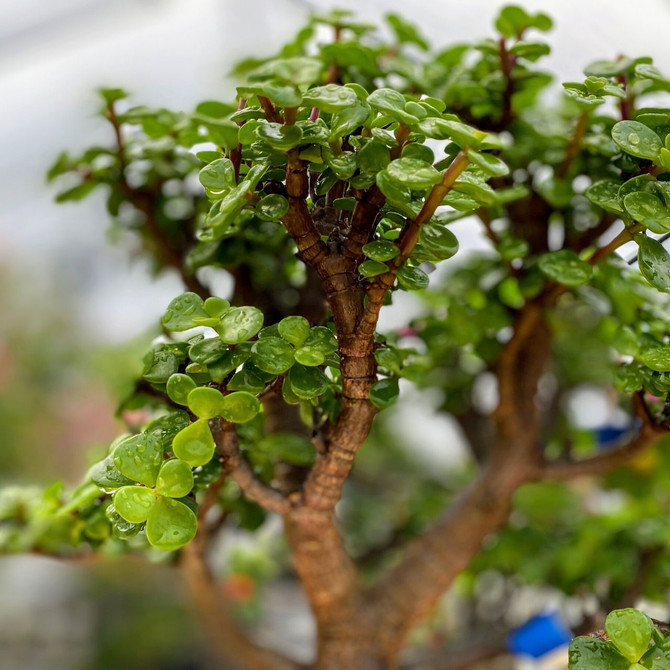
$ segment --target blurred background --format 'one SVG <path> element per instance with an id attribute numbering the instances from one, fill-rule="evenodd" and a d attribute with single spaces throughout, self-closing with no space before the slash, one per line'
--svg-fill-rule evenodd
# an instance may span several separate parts
<path id="1" fill-rule="evenodd" d="M 73 485 L 122 427 L 113 417 L 116 403 L 139 368 L 140 355 L 156 332 L 156 323 L 169 301 L 182 290 L 178 276 L 166 273 L 155 279 L 142 259 L 134 258 L 127 240 L 109 235 L 102 192 L 82 203 L 55 205 L 44 174 L 61 149 L 77 150 L 110 140 L 108 126 L 98 116 L 97 86 L 122 87 L 133 94 L 132 103 L 191 110 L 201 99 L 232 99 L 235 82 L 225 76 L 238 59 L 270 55 L 295 34 L 311 11 L 338 7 L 354 9 L 361 19 L 376 22 L 387 12 L 396 11 L 417 24 L 435 47 L 492 35 L 492 19 L 503 4 L 497 0 L 457 2 L 382 0 L 319 0 L 58 0 L 0 0 L 0 479 L 0 484 L 17 482 L 43 484 L 58 478 Z M 138 561 L 108 561 L 94 565 L 72 565 L 35 557 L 0 558 L 0 669 L 151 668 L 206 667 L 207 660 L 185 610 L 181 591 L 166 569 Z M 648 0 L 632 8 L 629 0 L 586 3 L 582 0 L 525 0 L 526 9 L 549 13 L 556 21 L 548 40 L 553 50 L 543 65 L 564 80 L 580 79 L 582 66 L 596 58 L 613 58 L 620 52 L 652 56 L 660 69 L 670 73 L 670 3 L 666 0 Z M 430 403 L 409 397 L 395 418 L 395 430 L 423 411 L 427 429 L 426 442 L 445 470 L 461 458 L 457 437 L 443 420 L 430 421 Z M 281 585 L 267 597 L 264 631 L 276 643 L 287 636 L 281 616 L 284 599 Z M 310 620 L 298 602 L 289 626 L 291 644 L 300 646 L 311 635 Z M 463 249 L 485 248 L 485 239 L 463 221 L 456 231 Z M 409 319 L 411 303 L 387 317 L 386 326 L 399 327 Z M 254 569 L 264 571 L 262 552 Z M 278 529 L 265 530 L 269 543 Z M 245 615 L 260 617 L 250 605 Z M 244 590 L 237 581 L 226 588 Z"/>

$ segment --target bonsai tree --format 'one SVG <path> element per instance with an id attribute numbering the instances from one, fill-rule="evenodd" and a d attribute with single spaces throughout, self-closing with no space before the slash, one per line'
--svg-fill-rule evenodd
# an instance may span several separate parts
<path id="1" fill-rule="evenodd" d="M 257 670 L 300 668 L 298 663 L 254 642 L 217 588 L 211 561 L 212 539 L 231 525 L 255 531 L 269 515 L 281 516 L 291 566 L 303 587 L 317 626 L 313 668 L 394 668 L 412 630 L 427 618 L 459 575 L 463 592 L 486 569 L 558 587 L 568 594 L 591 591 L 603 613 L 642 594 L 660 597 L 666 575 L 668 455 L 656 447 L 668 431 L 670 257 L 657 237 L 670 231 L 670 114 L 658 105 L 670 84 L 648 58 L 617 57 L 588 65 L 585 79 L 543 96 L 553 78 L 535 65 L 550 49 L 539 37 L 553 26 L 549 17 L 509 5 L 495 19 L 496 38 L 433 51 L 412 23 L 388 15 L 389 39 L 341 11 L 315 18 L 274 58 L 241 62 L 236 102 L 204 101 L 192 113 L 130 106 L 122 89 L 100 91 L 112 142 L 75 156 L 62 153 L 48 174 L 63 184 L 57 201 L 75 201 L 104 188 L 112 224 L 135 238 L 158 272 L 178 272 L 186 290 L 165 307 L 161 332 L 144 359 L 143 373 L 119 408 L 129 425 L 74 491 L 6 489 L 1 503 L 5 549 L 71 557 L 95 551 L 166 552 L 187 580 L 215 649 L 232 664 Z M 401 444 L 383 420 L 395 410 L 400 386 L 437 389 L 441 412 L 456 418 L 471 450 L 470 466 L 440 481 L 411 465 L 423 433 L 416 426 L 416 444 Z M 572 668 L 605 668 L 610 650 L 624 663 L 660 669 L 663 634 L 647 654 L 653 628 L 644 614 L 615 615 L 638 640 L 627 647 L 619 625 L 607 624 L 612 642 L 589 638 L 573 647 Z M 586 433 L 572 419 L 566 400 L 585 382 L 606 390 L 626 420 L 615 430 Z M 406 291 L 416 292 L 422 314 L 398 331 L 378 330 L 379 315 Z M 625 514 L 584 504 L 600 475 L 629 502 Z M 480 230 L 491 244 L 487 254 L 459 254 L 454 228 Z M 208 282 L 224 272 L 232 287 L 226 295 L 213 295 Z M 408 505 L 399 522 L 388 512 L 400 499 Z M 493 410 L 481 401 L 483 387 L 494 391 Z M 561 483 L 591 477 L 589 487 Z M 621 258 L 619 248 L 632 241 L 634 249 Z"/>

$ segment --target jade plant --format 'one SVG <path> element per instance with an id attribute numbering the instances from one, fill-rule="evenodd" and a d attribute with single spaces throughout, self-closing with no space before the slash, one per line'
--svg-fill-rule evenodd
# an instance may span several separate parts
<path id="1" fill-rule="evenodd" d="M 178 272 L 186 290 L 168 304 L 133 391 L 119 406 L 129 426 L 74 491 L 7 488 L 1 497 L 2 545 L 8 551 L 75 557 L 92 552 L 162 552 L 183 571 L 215 650 L 230 663 L 256 670 L 302 667 L 296 660 L 257 645 L 220 592 L 212 559 L 217 537 L 235 526 L 254 532 L 273 514 L 284 520 L 286 569 L 295 571 L 317 624 L 312 667 L 323 670 L 395 668 L 412 630 L 427 618 L 458 578 L 464 594 L 478 574 L 492 569 L 574 593 L 593 592 L 605 614 L 627 594 L 662 595 L 668 511 L 668 459 L 660 445 L 669 428 L 670 404 L 670 256 L 662 244 L 670 229 L 670 114 L 666 105 L 670 82 L 647 57 L 616 56 L 587 65 L 584 80 L 552 86 L 553 77 L 537 65 L 551 48 L 540 38 L 553 27 L 549 17 L 509 5 L 495 18 L 495 37 L 433 50 L 413 24 L 390 14 L 384 36 L 342 11 L 316 17 L 275 57 L 242 61 L 233 72 L 240 80 L 235 101 L 206 100 L 189 113 L 133 105 L 122 89 L 102 89 L 102 116 L 110 127 L 110 144 L 58 157 L 48 176 L 61 185 L 58 202 L 78 201 L 94 191 L 104 191 L 112 225 L 151 259 L 156 272 Z M 402 444 L 383 421 L 397 411 L 399 392 L 434 389 L 441 399 L 437 411 L 458 421 L 470 450 L 469 466 L 442 482 L 409 464 L 423 436 L 417 425 L 415 444 Z M 666 668 L 665 643 L 643 614 L 626 610 L 607 619 L 610 641 L 578 637 L 571 650 L 571 667 L 582 670 L 612 667 Z M 613 440 L 587 433 L 574 422 L 567 405 L 573 391 L 586 383 L 607 390 L 626 423 Z M 379 316 L 405 292 L 413 292 L 421 314 L 398 330 L 378 329 Z M 618 516 L 583 502 L 603 487 L 615 489 L 631 504 Z M 459 254 L 455 231 L 480 232 L 489 242 L 488 254 Z M 230 278 L 230 292 L 214 296 L 208 281 L 219 272 Z M 384 512 L 400 503 L 406 508 L 395 528 Z M 496 392 L 492 408 L 479 400 L 483 383 Z M 365 530 L 384 524 L 384 543 Z"/>

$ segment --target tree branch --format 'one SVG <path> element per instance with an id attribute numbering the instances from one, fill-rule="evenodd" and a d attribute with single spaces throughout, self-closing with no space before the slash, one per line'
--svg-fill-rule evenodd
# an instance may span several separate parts
<path id="1" fill-rule="evenodd" d="M 368 343 L 373 337 L 380 311 L 387 292 L 395 281 L 397 270 L 410 256 L 417 242 L 421 225 L 429 221 L 462 172 L 468 167 L 469 162 L 466 154 L 462 149 L 456 156 L 444 174 L 441 182 L 434 186 L 426 199 L 422 208 L 416 218 L 407 222 L 396 243 L 400 252 L 390 263 L 390 270 L 372 280 L 367 290 L 367 306 L 358 330 L 360 343 Z"/>
<path id="2" fill-rule="evenodd" d="M 120 181 L 119 186 L 126 199 L 140 212 L 144 215 L 145 229 L 155 246 L 156 255 L 162 265 L 173 268 L 178 271 L 186 288 L 205 299 L 211 295 L 209 290 L 200 282 L 194 274 L 188 274 L 185 269 L 183 255 L 173 248 L 170 244 L 156 217 L 156 209 L 155 196 L 147 191 L 135 189 L 130 186 L 125 175 L 125 170 L 127 166 L 125 155 L 125 146 L 120 124 L 113 103 L 110 103 L 107 108 L 107 117 L 111 124 L 115 135 L 117 155 L 119 162 Z"/>
<path id="3" fill-rule="evenodd" d="M 305 264 L 314 268 L 322 279 L 326 278 L 319 270 L 320 264 L 327 254 L 327 247 L 316 230 L 306 202 L 309 193 L 306 163 L 300 159 L 296 150 L 290 150 L 288 154 L 288 159 L 286 171 L 286 186 L 288 197 L 289 209 L 286 215 L 281 219 L 288 232 L 294 240 L 298 249 L 298 256 Z"/>
<path id="4" fill-rule="evenodd" d="M 360 196 L 356 195 L 357 203 L 353 213 L 350 226 L 342 245 L 342 253 L 355 261 L 357 265 L 363 260 L 362 247 L 369 242 L 377 221 L 378 214 L 385 202 L 385 197 L 375 184 Z"/>
<path id="5" fill-rule="evenodd" d="M 246 497 L 256 502 L 266 509 L 281 515 L 287 515 L 292 510 L 292 503 L 280 492 L 265 484 L 255 476 L 251 467 L 240 453 L 235 425 L 219 417 L 210 421 L 209 425 L 218 451 L 222 458 L 223 466 L 230 477 L 240 488 Z"/>
<path id="6" fill-rule="evenodd" d="M 636 415 L 642 420 L 642 428 L 634 437 L 614 448 L 586 459 L 563 462 L 549 462 L 541 469 L 541 479 L 554 481 L 570 479 L 581 476 L 594 476 L 606 474 L 616 468 L 626 464 L 635 457 L 658 442 L 663 435 L 667 434 L 668 429 L 658 424 L 650 414 L 643 397 L 643 392 L 639 391 L 634 394 L 633 402 Z"/>
<path id="7" fill-rule="evenodd" d="M 226 607 L 220 595 L 220 591 L 205 558 L 205 535 L 199 530 L 195 539 L 180 551 L 180 565 L 182 573 L 191 595 L 196 615 L 201 619 L 212 648 L 219 657 L 235 663 L 235 667 L 251 670 L 298 670 L 302 666 L 274 652 L 261 648 L 251 641 L 240 629 L 237 623 Z"/>
<path id="8" fill-rule="evenodd" d="M 414 625 L 428 615 L 444 592 L 467 566 L 479 550 L 486 536 L 496 531 L 506 523 L 511 507 L 513 495 L 520 485 L 534 478 L 537 471 L 523 452 L 516 457 L 500 458 L 488 464 L 473 483 L 452 504 L 444 517 L 432 526 L 426 533 L 409 544 L 400 562 L 377 582 L 368 595 L 380 633 L 382 647 L 392 657 L 401 649 L 408 633 Z M 525 437 L 526 446 L 530 447 L 529 436 Z M 503 449 L 495 449 L 499 454 Z"/>

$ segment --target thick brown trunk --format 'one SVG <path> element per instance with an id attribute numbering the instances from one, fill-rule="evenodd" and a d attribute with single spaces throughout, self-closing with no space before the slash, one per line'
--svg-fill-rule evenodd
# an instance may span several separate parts
<path id="1" fill-rule="evenodd" d="M 370 646 L 370 636 L 359 630 L 350 628 L 346 632 L 342 630 L 342 635 L 338 635 L 328 638 L 323 638 L 319 640 L 318 658 L 314 665 L 312 670 L 395 670 L 396 666 L 380 655 L 377 650 Z"/>

